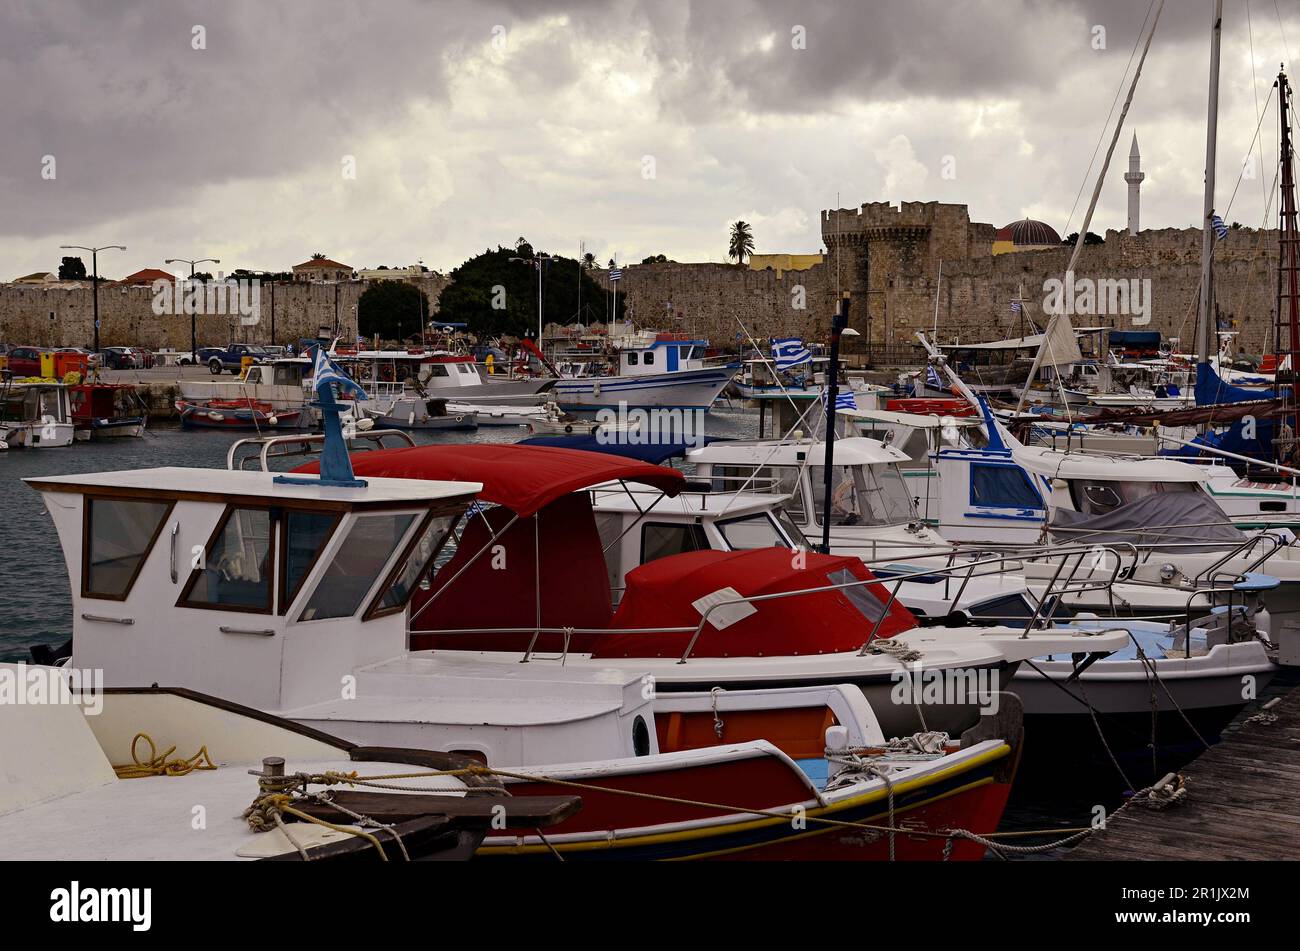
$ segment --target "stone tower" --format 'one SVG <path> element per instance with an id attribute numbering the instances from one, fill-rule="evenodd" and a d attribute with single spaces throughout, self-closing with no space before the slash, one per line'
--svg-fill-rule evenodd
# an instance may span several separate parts
<path id="1" fill-rule="evenodd" d="M 1129 155 L 1129 166 L 1124 178 L 1128 185 L 1127 226 L 1129 235 L 1136 235 L 1140 227 L 1140 186 L 1146 175 L 1140 170 L 1140 155 L 1136 135 L 1134 134 Z"/>
<path id="2" fill-rule="evenodd" d="M 932 304 L 939 261 L 953 262 L 978 257 L 990 257 L 995 230 L 992 225 L 971 223 L 966 205 L 933 202 L 867 203 L 856 209 L 823 210 L 821 222 L 822 240 L 828 250 L 825 265 L 837 291 L 847 291 L 852 299 L 852 324 L 874 346 L 912 342 L 912 331 L 929 327 L 928 309 Z"/>

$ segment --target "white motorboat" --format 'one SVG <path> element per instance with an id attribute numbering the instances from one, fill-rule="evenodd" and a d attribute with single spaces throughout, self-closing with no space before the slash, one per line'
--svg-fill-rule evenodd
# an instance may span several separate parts
<path id="1" fill-rule="evenodd" d="M 733 365 L 707 365 L 704 358 L 707 341 L 679 334 L 646 332 L 613 339 L 611 343 L 618 353 L 618 370 L 615 375 L 562 378 L 555 381 L 551 394 L 555 402 L 565 409 L 594 409 L 626 406 L 708 410 L 731 380 L 737 368 Z"/>
<path id="2" fill-rule="evenodd" d="M 69 399 L 68 387 L 64 384 L 45 381 L 19 382 L 7 381 L 0 384 L 0 443 L 7 448 L 59 448 L 72 445 L 75 437 L 75 427 Z"/>

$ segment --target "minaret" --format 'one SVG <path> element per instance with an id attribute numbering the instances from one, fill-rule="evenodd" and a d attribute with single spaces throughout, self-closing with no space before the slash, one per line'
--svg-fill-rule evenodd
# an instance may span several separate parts
<path id="1" fill-rule="evenodd" d="M 1134 134 L 1129 155 L 1129 168 L 1123 179 L 1128 183 L 1128 231 L 1130 235 L 1135 235 L 1139 232 L 1140 201 L 1139 188 L 1146 175 L 1140 169 L 1140 155 L 1136 135 Z"/>

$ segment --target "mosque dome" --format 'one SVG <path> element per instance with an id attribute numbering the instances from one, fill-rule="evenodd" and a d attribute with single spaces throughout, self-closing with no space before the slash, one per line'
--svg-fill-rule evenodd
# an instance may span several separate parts
<path id="1" fill-rule="evenodd" d="M 1009 242 L 1015 249 L 1024 249 L 1057 246 L 1061 245 L 1061 237 L 1051 226 L 1041 221 L 1027 218 L 1010 223 L 997 231 L 996 242 Z"/>

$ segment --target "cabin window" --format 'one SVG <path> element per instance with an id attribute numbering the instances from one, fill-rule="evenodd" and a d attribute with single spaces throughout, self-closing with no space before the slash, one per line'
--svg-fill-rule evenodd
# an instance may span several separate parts
<path id="1" fill-rule="evenodd" d="M 973 505 L 1013 508 L 1023 508 L 1042 509 L 1042 501 L 1024 471 L 1013 465 L 973 464 L 971 468 L 971 491 L 970 500 Z"/>
<path id="2" fill-rule="evenodd" d="M 666 557 L 682 553 L 712 549 L 702 526 L 695 524 L 646 523 L 642 528 L 641 565 Z"/>
<path id="3" fill-rule="evenodd" d="M 441 364 L 431 364 L 429 368 L 431 377 L 449 377 L 449 372 L 446 366 Z"/>
<path id="4" fill-rule="evenodd" d="M 993 622 L 1026 621 L 1035 616 L 1035 610 L 1023 595 L 1017 594 L 987 601 L 972 607 L 968 612 L 971 617 Z"/>
<path id="5" fill-rule="evenodd" d="M 443 544 L 450 534 L 456 518 L 450 515 L 430 518 L 393 573 L 381 596 L 373 603 L 367 615 L 367 619 L 387 615 L 404 608 L 420 580 L 429 570 Z"/>
<path id="6" fill-rule="evenodd" d="M 205 552 L 203 564 L 193 572 L 180 601 L 181 606 L 215 609 L 269 613 L 271 609 L 271 577 L 272 571 L 271 544 L 271 510 L 259 508 L 229 508 Z"/>
<path id="7" fill-rule="evenodd" d="M 644 355 L 644 365 L 653 365 L 655 362 L 655 355 L 654 351 L 647 351 Z"/>
<path id="8" fill-rule="evenodd" d="M 458 365 L 458 371 L 462 374 L 470 374 L 474 372 L 473 368 L 467 364 L 463 363 Z"/>
<path id="9" fill-rule="evenodd" d="M 773 547 L 793 547 L 793 540 L 786 537 L 777 524 L 767 513 L 761 512 L 752 515 L 717 521 L 717 529 L 730 550 L 746 550 Z"/>
<path id="10" fill-rule="evenodd" d="M 305 621 L 354 616 L 417 517 L 414 513 L 364 515 L 357 517 L 319 581 L 299 620 Z"/>
<path id="11" fill-rule="evenodd" d="M 868 585 L 857 583 L 863 581 L 846 568 L 828 574 L 829 582 L 834 585 L 855 585 L 839 589 L 852 606 L 868 621 L 875 624 L 885 616 L 885 607 Z"/>
<path id="12" fill-rule="evenodd" d="M 893 465 L 836 466 L 832 478 L 831 525 L 889 525 L 905 523 L 915 515 L 909 490 L 900 471 Z M 818 518 L 824 507 L 825 489 L 825 469 L 821 466 L 812 466 L 809 472 Z"/>
<path id="13" fill-rule="evenodd" d="M 306 365 L 289 364 L 287 365 L 275 365 L 274 370 L 274 384 L 284 386 L 295 386 L 301 384 L 303 378 Z"/>
<path id="14" fill-rule="evenodd" d="M 626 354 L 627 366 L 636 366 L 639 362 L 639 354 L 635 352 L 630 352 Z"/>
<path id="15" fill-rule="evenodd" d="M 172 506 L 171 502 L 86 497 L 85 502 L 85 532 L 82 592 L 84 596 L 111 599 L 126 599 L 146 556 L 151 549 Z"/>
<path id="16" fill-rule="evenodd" d="M 282 542 L 283 549 L 280 612 L 284 613 L 300 591 L 303 582 L 314 566 L 340 519 L 337 514 L 289 510 L 283 519 Z"/>

